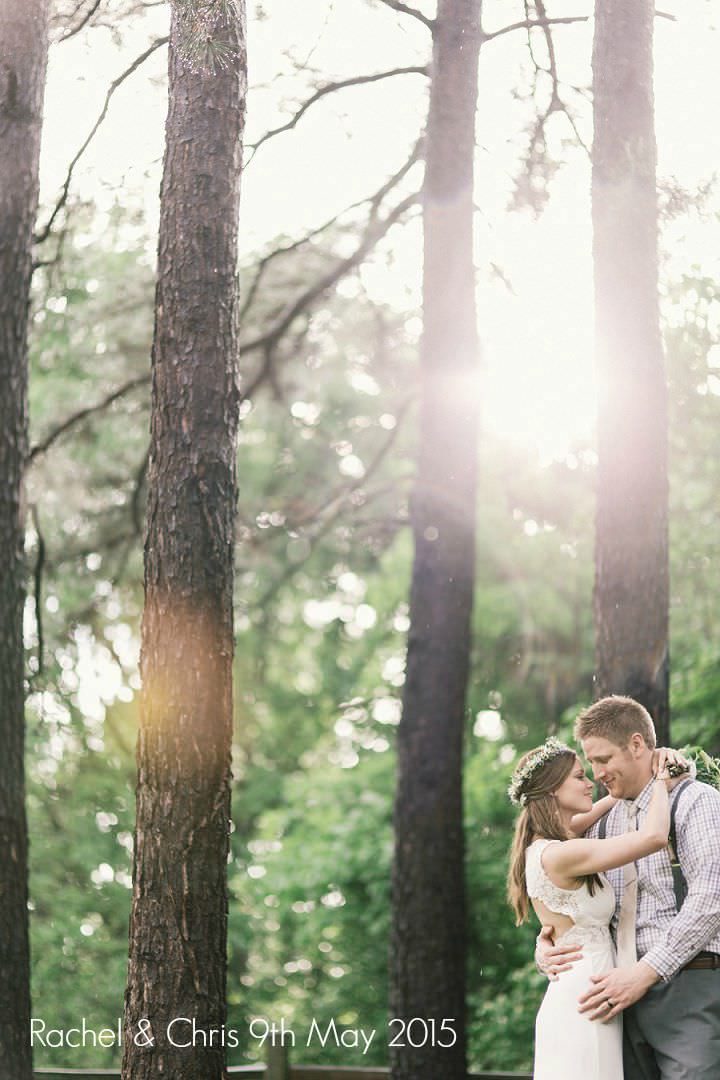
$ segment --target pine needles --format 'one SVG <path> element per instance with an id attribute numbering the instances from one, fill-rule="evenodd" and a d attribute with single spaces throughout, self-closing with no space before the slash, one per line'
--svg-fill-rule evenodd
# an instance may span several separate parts
<path id="1" fill-rule="evenodd" d="M 209 74 L 229 68 L 238 55 L 237 39 L 234 29 L 240 15 L 237 0 L 174 0 L 174 14 L 177 24 L 176 48 L 181 63 L 191 71 L 201 74 Z"/>

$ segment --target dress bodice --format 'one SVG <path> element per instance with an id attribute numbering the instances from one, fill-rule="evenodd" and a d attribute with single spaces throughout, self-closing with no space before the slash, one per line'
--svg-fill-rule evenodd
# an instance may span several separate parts
<path id="1" fill-rule="evenodd" d="M 563 842 L 556 840 L 539 839 L 530 844 L 526 852 L 526 881 L 529 898 L 540 900 L 551 912 L 565 916 L 573 920 L 574 925 L 556 939 L 556 943 L 576 943 L 600 945 L 606 948 L 611 946 L 609 927 L 615 908 L 615 892 L 603 874 L 599 875 L 601 883 L 591 894 L 585 881 L 574 890 L 560 888 L 551 881 L 541 862 L 542 853 L 549 844 Z"/>

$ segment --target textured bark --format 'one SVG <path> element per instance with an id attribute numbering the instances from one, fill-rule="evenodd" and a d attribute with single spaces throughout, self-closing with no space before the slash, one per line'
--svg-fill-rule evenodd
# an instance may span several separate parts
<path id="1" fill-rule="evenodd" d="M 30 994 L 27 864 L 27 831 L 24 800 L 24 691 L 23 618 L 25 583 L 22 481 L 27 449 L 27 330 L 32 257 L 32 235 L 38 201 L 38 170 L 43 98 L 48 45 L 46 0 L 0 0 L 0 550 L 3 556 L 0 571 L 0 807 L 0 1060 L 3 1074 L 16 1080 L 31 1080 L 32 1058 L 29 1038 Z"/>
<path id="2" fill-rule="evenodd" d="M 398 733 L 398 780 L 395 808 L 395 844 L 391 965 L 391 1015 L 407 1021 L 415 1017 L 435 1021 L 438 1035 L 442 1019 L 452 1020 L 458 1039 L 450 1049 L 431 1045 L 393 1049 L 392 1076 L 406 1080 L 464 1080 L 466 1073 L 465 1024 L 465 916 L 462 813 L 462 750 L 474 580 L 478 398 L 478 357 L 472 245 L 474 127 L 477 93 L 479 3 L 475 0 L 440 0 L 435 28 L 424 190 L 424 327 L 421 348 L 421 405 L 419 467 L 412 504 L 412 525 L 415 545 L 410 604 L 410 627 L 402 717 Z"/>
<path id="3" fill-rule="evenodd" d="M 244 7 L 227 31 L 235 58 L 211 75 L 191 71 L 179 60 L 177 13 L 173 11 L 169 67 L 169 106 L 162 191 L 153 358 L 152 408 L 141 664 L 143 688 L 137 757 L 138 773 L 133 892 L 123 1067 L 124 1080 L 164 1076 L 195 1080 L 219 1080 L 224 1075 L 225 1051 L 220 1038 L 226 1015 L 227 867 L 231 781 L 233 540 L 236 493 L 237 388 L 235 315 L 238 206 L 246 83 Z M 187 1017 L 201 1033 L 191 1048 L 173 1047 L 167 1035 L 168 1024 L 177 1017 Z M 145 1046 L 139 1022 L 149 1020 L 154 1044 Z M 186 1025 L 173 1030 L 176 1043 L 193 1039 Z"/>
<path id="4" fill-rule="evenodd" d="M 597 693 L 625 693 L 642 702 L 651 711 L 661 743 L 669 742 L 668 659 L 667 392 L 659 322 L 656 173 L 652 54 L 654 7 L 652 0 L 597 0 L 593 60 L 595 125 L 592 186 L 597 356 L 600 390 L 598 425 L 599 468 L 596 531 L 595 613 Z"/>

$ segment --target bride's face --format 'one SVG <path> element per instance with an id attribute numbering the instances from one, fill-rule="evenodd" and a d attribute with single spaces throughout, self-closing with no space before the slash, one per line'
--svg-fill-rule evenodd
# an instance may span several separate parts
<path id="1" fill-rule="evenodd" d="M 571 814 L 588 812 L 592 807 L 593 786 L 592 782 L 587 776 L 580 760 L 576 757 L 572 770 L 560 786 L 554 793 L 560 810 Z"/>

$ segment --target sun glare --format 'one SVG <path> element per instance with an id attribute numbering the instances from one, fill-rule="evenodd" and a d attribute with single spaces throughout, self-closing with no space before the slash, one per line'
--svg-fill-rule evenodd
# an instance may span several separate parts
<path id="1" fill-rule="evenodd" d="M 589 161 L 583 151 L 568 149 L 560 120 L 553 136 L 555 156 L 564 163 L 552 181 L 549 201 L 540 217 L 509 210 L 528 112 L 518 92 L 527 73 L 524 43 L 508 35 L 482 51 L 477 131 L 475 244 L 478 291 L 478 326 L 482 349 L 481 395 L 485 429 L 536 451 L 543 460 L 566 456 L 575 442 L 591 438 L 595 407 L 592 350 L 592 288 Z M 291 132 L 272 141 L 249 166 L 243 178 L 243 208 L 240 241 L 244 256 L 251 257 L 280 234 L 296 236 L 379 186 L 401 163 L 423 124 L 427 89 L 421 77 L 411 75 L 331 96 Z M 277 58 L 289 49 L 335 79 L 405 63 L 423 63 L 427 47 L 425 30 L 417 20 L 396 20 L 357 4 L 335 10 L 319 0 L 308 0 L 299 22 L 293 0 L 277 0 L 274 19 L 252 21 L 252 108 L 248 131 L 249 141 L 290 113 L 288 102 L 303 99 L 308 76 L 295 77 L 289 56 L 278 71 Z M 655 49 L 659 175 L 691 190 L 713 175 L 715 156 L 704 117 L 693 108 L 699 85 L 712 87 L 717 35 L 707 32 L 707 20 L 691 10 L 683 15 L 683 35 L 670 20 L 658 20 Z M 151 232 L 155 223 L 166 90 L 161 77 L 166 59 L 159 53 L 136 81 L 130 81 L 113 102 L 109 119 L 76 179 L 79 192 L 100 202 L 112 199 L 115 185 L 134 190 L 146 205 Z M 50 199 L 65 173 L 68 144 L 79 145 L 96 112 L 94 104 L 106 89 L 107 73 L 121 70 L 151 28 L 158 34 L 166 31 L 167 12 L 157 9 L 136 25 L 121 50 L 112 40 L 95 43 L 92 64 L 82 34 L 65 46 L 63 66 L 51 62 L 43 158 L 43 194 Z M 417 221 L 394 228 L 377 255 L 362 268 L 362 283 L 373 300 L 409 312 L 408 335 L 416 337 L 422 262 L 421 230 Z M 716 255 L 720 223 L 684 217 L 672 247 L 671 273 L 676 279 L 688 266 L 690 251 L 706 267 Z M 558 36 L 559 58 L 574 82 L 581 83 L 590 61 L 591 24 Z M 588 112 L 576 101 L 584 136 L 590 137 Z M 277 177 L 292 174 L 291 190 L 277 184 Z M 128 174 L 129 138 L 137 167 Z M 408 186 L 420 180 L 419 165 L 406 179 Z M 135 123 L 142 100 L 143 124 Z M 63 108 L 62 124 L 54 113 Z"/>

